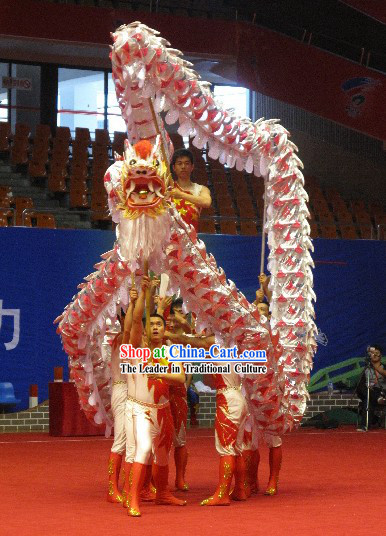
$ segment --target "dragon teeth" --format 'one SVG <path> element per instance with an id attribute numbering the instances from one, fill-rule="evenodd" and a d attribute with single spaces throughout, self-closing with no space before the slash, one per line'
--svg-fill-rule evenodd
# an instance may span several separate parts
<path id="1" fill-rule="evenodd" d="M 132 181 L 134 180 L 130 181 L 130 188 L 128 190 L 128 195 L 130 195 L 133 191 L 135 189 L 135 185 L 136 186 L 134 181 Z"/>
<path id="2" fill-rule="evenodd" d="M 159 185 L 155 187 L 154 191 L 158 197 L 163 198 L 164 198 L 164 194 L 163 196 L 160 191 L 161 190 L 161 186 Z"/>

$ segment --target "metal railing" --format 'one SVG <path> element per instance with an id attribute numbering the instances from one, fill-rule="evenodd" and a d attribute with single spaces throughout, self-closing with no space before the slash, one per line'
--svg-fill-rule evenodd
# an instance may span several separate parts
<path id="1" fill-rule="evenodd" d="M 16 212 L 14 208 L 8 207 L 0 207 L 0 215 L 2 214 L 6 216 L 8 221 L 9 213 L 12 213 L 12 221 L 13 221 L 12 225 L 15 226 L 16 222 Z"/>

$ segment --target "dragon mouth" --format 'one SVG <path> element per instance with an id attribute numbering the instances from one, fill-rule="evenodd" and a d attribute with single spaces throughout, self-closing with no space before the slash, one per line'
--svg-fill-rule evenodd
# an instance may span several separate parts
<path id="1" fill-rule="evenodd" d="M 144 174 L 141 176 L 129 177 L 126 181 L 125 188 L 127 203 L 128 206 L 135 207 L 147 207 L 154 206 L 161 202 L 164 197 L 165 187 L 164 185 L 157 176 L 148 176 Z"/>

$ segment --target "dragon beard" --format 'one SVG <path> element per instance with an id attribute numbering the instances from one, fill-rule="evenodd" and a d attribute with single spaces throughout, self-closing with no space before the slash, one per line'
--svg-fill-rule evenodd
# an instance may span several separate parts
<path id="1" fill-rule="evenodd" d="M 153 270 L 157 273 L 161 272 L 166 247 L 170 242 L 170 237 L 172 225 L 172 219 L 169 211 L 167 210 L 162 214 L 157 216 L 157 218 L 150 217 L 144 213 L 134 219 L 122 219 L 117 228 L 117 236 L 119 247 L 119 253 L 121 258 L 129 263 L 129 267 L 133 271 L 139 268 L 138 259 L 148 259 Z"/>

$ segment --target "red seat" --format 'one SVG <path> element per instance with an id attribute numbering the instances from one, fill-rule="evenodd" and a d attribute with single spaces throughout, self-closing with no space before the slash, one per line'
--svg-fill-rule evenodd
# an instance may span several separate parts
<path id="1" fill-rule="evenodd" d="M 331 224 L 321 224 L 320 227 L 321 233 L 321 237 L 324 238 L 333 239 L 337 238 L 337 233 L 336 226 Z"/>
<path id="2" fill-rule="evenodd" d="M 51 165 L 50 173 L 48 181 L 48 187 L 51 192 L 63 192 L 67 191 L 66 183 L 66 179 L 68 175 L 67 170 L 67 164 L 59 162 L 52 162 Z"/>
<path id="3" fill-rule="evenodd" d="M 241 220 L 240 223 L 241 234 L 244 235 L 257 235 L 257 229 L 256 224 L 255 222 L 250 220 L 245 221 Z"/>
<path id="4" fill-rule="evenodd" d="M 340 228 L 341 234 L 343 239 L 357 239 L 358 237 L 355 227 L 352 225 L 341 225 Z"/>
<path id="5" fill-rule="evenodd" d="M 33 208 L 33 201 L 31 198 L 27 197 L 17 197 L 15 198 L 14 199 L 14 204 L 16 211 L 16 225 L 19 226 L 24 224 L 23 221 L 23 210 Z"/>
<path id="6" fill-rule="evenodd" d="M 89 206 L 87 191 L 86 189 L 77 185 L 70 187 L 70 207 L 73 208 L 88 208 Z"/>
<path id="7" fill-rule="evenodd" d="M 318 238 L 319 234 L 318 227 L 315 221 L 311 221 L 309 222 L 310 228 L 310 235 L 312 239 L 317 238 Z"/>
<path id="8" fill-rule="evenodd" d="M 13 138 L 13 142 L 11 150 L 11 163 L 14 165 L 19 165 L 26 164 L 28 161 L 29 137 L 30 133 L 30 128 L 28 124 L 20 123 L 15 124 L 15 134 Z"/>
<path id="9" fill-rule="evenodd" d="M 249 199 L 245 199 L 242 203 L 238 203 L 238 207 L 240 212 L 240 217 L 243 218 L 255 218 L 256 216 L 255 208 L 254 207 L 251 200 Z"/>
<path id="10" fill-rule="evenodd" d="M 214 220 L 208 220 L 200 219 L 199 224 L 199 232 L 202 233 L 214 234 L 216 232 L 215 229 L 215 224 Z"/>
<path id="11" fill-rule="evenodd" d="M 220 223 L 221 234 L 225 234 L 236 235 L 237 233 L 236 222 L 233 220 L 221 220 Z"/>
<path id="12" fill-rule="evenodd" d="M 361 224 L 359 227 L 360 231 L 361 238 L 364 239 L 371 239 L 375 237 L 375 233 L 373 230 L 373 229 L 372 225 Z"/>
<path id="13" fill-rule="evenodd" d="M 114 134 L 114 138 L 112 144 L 112 151 L 113 157 L 116 151 L 119 155 L 123 155 L 124 149 L 124 142 L 127 137 L 127 136 L 126 132 L 119 132 L 115 131 Z"/>

